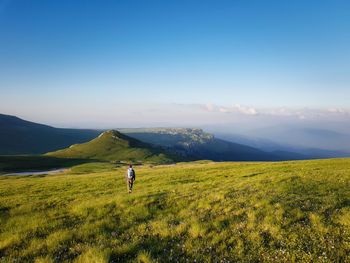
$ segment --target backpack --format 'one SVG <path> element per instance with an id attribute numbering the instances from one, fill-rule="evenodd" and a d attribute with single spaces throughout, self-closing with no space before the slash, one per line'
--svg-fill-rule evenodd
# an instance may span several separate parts
<path id="1" fill-rule="evenodd" d="M 134 172 L 133 168 L 128 168 L 127 175 L 129 179 L 134 178 Z"/>

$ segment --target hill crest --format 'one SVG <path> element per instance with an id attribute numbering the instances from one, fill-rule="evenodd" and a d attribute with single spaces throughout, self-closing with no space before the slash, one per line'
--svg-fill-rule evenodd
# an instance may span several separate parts
<path id="1" fill-rule="evenodd" d="M 76 158 L 91 159 L 105 161 L 115 161 L 157 163 L 171 163 L 185 160 L 185 158 L 166 152 L 160 148 L 140 141 L 134 138 L 130 137 L 115 130 L 109 130 L 102 133 L 96 138 L 86 143 L 72 145 L 68 148 L 45 154 L 49 156 L 68 158 Z"/>

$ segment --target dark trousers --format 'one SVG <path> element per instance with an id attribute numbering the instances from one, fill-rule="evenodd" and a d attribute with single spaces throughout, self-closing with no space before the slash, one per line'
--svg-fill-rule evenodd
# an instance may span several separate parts
<path id="1" fill-rule="evenodd" d="M 127 191 L 130 192 L 132 191 L 132 188 L 134 180 L 132 179 L 127 179 Z"/>

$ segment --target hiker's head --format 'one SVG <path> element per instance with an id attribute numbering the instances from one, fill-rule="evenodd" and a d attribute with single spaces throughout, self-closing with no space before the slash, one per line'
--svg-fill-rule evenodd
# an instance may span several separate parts
<path id="1" fill-rule="evenodd" d="M 130 163 L 129 168 L 132 168 L 132 165 Z"/>

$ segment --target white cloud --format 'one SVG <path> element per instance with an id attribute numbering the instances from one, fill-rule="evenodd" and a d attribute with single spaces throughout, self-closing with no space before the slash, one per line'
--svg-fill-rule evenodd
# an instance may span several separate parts
<path id="1" fill-rule="evenodd" d="M 237 105 L 234 105 L 234 109 L 235 108 L 241 113 L 247 115 L 257 115 L 257 113 L 258 113 L 256 109 L 252 107 L 243 106 L 239 104 L 235 104 Z"/>
<path id="2" fill-rule="evenodd" d="M 257 115 L 258 113 L 257 109 L 256 109 L 252 107 L 245 106 L 238 104 L 234 104 L 236 105 L 225 107 L 227 106 L 219 106 L 212 104 L 206 104 L 204 108 L 208 111 L 211 112 L 230 113 L 238 113 L 246 115 Z"/>
<path id="3" fill-rule="evenodd" d="M 220 108 L 219 111 L 223 113 L 229 113 L 229 110 L 226 108 Z"/>
<path id="4" fill-rule="evenodd" d="M 330 113 L 350 113 L 345 110 L 346 109 L 336 108 L 329 108 L 328 111 Z"/>
<path id="5" fill-rule="evenodd" d="M 218 109 L 218 107 L 216 105 L 212 104 L 206 104 L 205 107 L 208 111 L 213 112 L 217 111 Z"/>
<path id="6" fill-rule="evenodd" d="M 262 108 L 258 109 L 254 107 L 238 104 L 231 106 L 221 106 L 213 104 L 206 104 L 203 108 L 207 111 L 222 114 L 250 115 L 253 116 L 257 115 L 262 116 L 288 117 L 294 117 L 301 120 L 320 118 L 328 117 L 343 116 L 350 116 L 350 110 L 339 108 L 329 108 L 328 110 L 316 109 L 305 108 L 299 109 L 288 108 L 284 107 L 272 108 Z"/>

